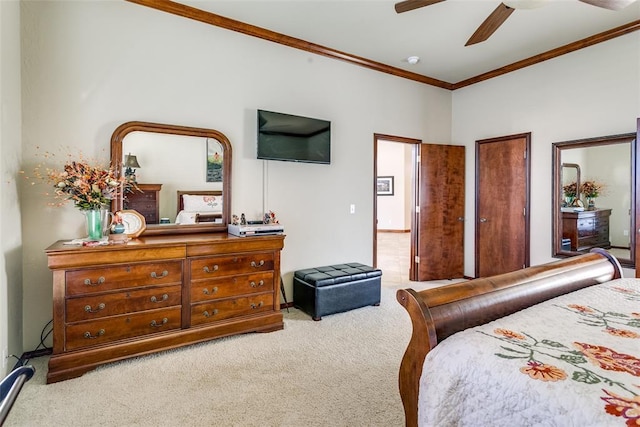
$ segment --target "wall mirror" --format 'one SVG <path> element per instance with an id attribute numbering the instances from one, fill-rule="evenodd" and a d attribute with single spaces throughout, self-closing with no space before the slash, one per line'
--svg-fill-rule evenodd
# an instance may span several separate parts
<path id="1" fill-rule="evenodd" d="M 134 209 L 142 213 L 147 220 L 147 228 L 143 235 L 176 234 L 225 231 L 230 220 L 232 147 L 227 137 L 217 130 L 144 122 L 128 122 L 121 125 L 114 131 L 111 141 L 111 164 L 121 173 L 136 181 L 139 188 L 112 202 L 111 210 Z"/>
<path id="2" fill-rule="evenodd" d="M 553 143 L 553 257 L 567 257 L 582 254 L 595 247 L 605 248 L 616 256 L 622 265 L 629 268 L 635 268 L 635 173 L 634 160 L 636 156 L 636 133 L 626 134 Z M 594 187 L 600 187 L 597 192 Z"/>

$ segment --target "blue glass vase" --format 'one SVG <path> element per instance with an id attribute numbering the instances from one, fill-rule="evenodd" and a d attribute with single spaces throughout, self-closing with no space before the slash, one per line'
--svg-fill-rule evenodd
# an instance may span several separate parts
<path id="1" fill-rule="evenodd" d="M 111 226 L 111 233 L 114 234 L 120 234 L 124 233 L 125 229 L 125 228 L 124 224 L 120 223 L 116 223 Z"/>

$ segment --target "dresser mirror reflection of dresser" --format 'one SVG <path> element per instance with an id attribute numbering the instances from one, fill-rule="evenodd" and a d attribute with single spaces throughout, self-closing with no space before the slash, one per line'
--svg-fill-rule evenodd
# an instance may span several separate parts
<path id="1" fill-rule="evenodd" d="M 232 147 L 227 137 L 217 130 L 155 123 L 133 121 L 122 124 L 114 131 L 111 141 L 111 163 L 120 173 L 129 175 L 142 189 L 155 188 L 159 189 L 149 200 L 156 205 L 158 212 L 156 220 L 150 221 L 143 235 L 179 234 L 226 231 L 230 219 Z M 185 212 L 181 201 L 184 194 L 191 194 L 204 198 L 204 203 L 214 200 L 215 207 L 205 206 L 196 203 L 195 197 L 189 202 L 194 206 L 198 206 L 197 211 Z M 127 208 L 130 200 L 123 198 L 112 200 L 111 210 L 115 212 Z M 127 158 L 135 155 L 137 169 L 125 167 Z M 138 189 L 132 189 L 131 204 L 145 194 Z M 200 217 L 208 218 L 205 223 L 198 221 Z"/>
<path id="2" fill-rule="evenodd" d="M 615 255 L 624 267 L 635 268 L 635 197 L 636 193 L 634 160 L 637 152 L 636 133 L 625 134 L 553 143 L 553 256 L 560 258 L 578 255 L 588 251 L 594 247 L 601 247 L 608 250 Z M 595 201 L 595 207 L 589 207 L 586 196 L 580 187 L 590 180 L 602 185 L 602 189 Z M 575 182 L 576 186 L 575 197 L 571 187 Z"/>

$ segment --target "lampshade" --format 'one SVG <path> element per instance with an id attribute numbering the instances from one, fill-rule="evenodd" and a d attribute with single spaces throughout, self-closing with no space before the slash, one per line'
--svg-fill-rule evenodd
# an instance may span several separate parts
<path id="1" fill-rule="evenodd" d="M 125 159 L 124 166 L 128 168 L 141 168 L 141 167 L 138 162 L 136 156 L 129 153 L 128 155 L 125 155 Z"/>

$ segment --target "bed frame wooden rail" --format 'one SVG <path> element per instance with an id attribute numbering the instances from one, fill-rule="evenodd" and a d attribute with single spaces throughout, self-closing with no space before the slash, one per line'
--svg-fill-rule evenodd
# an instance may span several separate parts
<path id="1" fill-rule="evenodd" d="M 602 249 L 594 249 L 590 253 L 491 277 L 476 279 L 418 292 L 410 288 L 397 290 L 397 299 L 407 311 L 411 319 L 413 330 L 411 338 L 402 360 L 399 372 L 399 387 L 404 407 L 406 426 L 417 426 L 418 416 L 418 389 L 424 361 L 429 351 L 445 338 L 459 331 L 495 320 L 541 302 L 576 290 L 622 277 L 622 271 L 617 259 Z"/>

